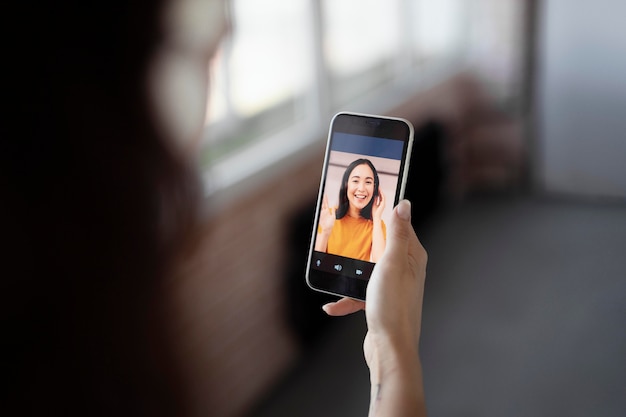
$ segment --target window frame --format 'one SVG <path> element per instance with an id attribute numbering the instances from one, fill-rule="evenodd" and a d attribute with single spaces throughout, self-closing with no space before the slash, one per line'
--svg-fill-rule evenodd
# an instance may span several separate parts
<path id="1" fill-rule="evenodd" d="M 331 100 L 331 74 L 324 55 L 324 29 L 322 0 L 308 0 L 312 22 L 310 26 L 312 43 L 310 47 L 314 65 L 313 74 L 313 91 L 307 101 L 307 117 L 288 126 L 280 131 L 270 134 L 262 134 L 236 151 L 216 159 L 208 166 L 202 167 L 207 196 L 232 195 L 234 187 L 247 188 L 280 169 L 279 165 L 290 167 L 289 160 L 298 160 L 303 155 L 309 155 L 313 151 L 321 153 L 329 122 L 335 113 L 346 110 L 368 113 L 385 113 L 418 93 L 464 70 L 468 57 L 464 55 L 468 49 L 466 37 L 462 36 L 458 45 L 431 61 L 422 61 L 416 53 L 416 40 L 411 28 L 412 16 L 408 13 L 401 13 L 399 32 L 403 43 L 398 52 L 387 64 L 393 66 L 393 76 L 391 81 L 370 89 L 354 99 L 338 105 Z M 233 138 L 243 122 L 229 114 L 222 121 L 206 126 L 205 137 Z M 470 4 L 460 7 L 463 33 L 469 33 Z M 411 0 L 400 0 L 400 7 L 405 11 L 416 10 L 415 2 Z M 232 45 L 230 39 L 226 39 L 223 45 L 225 58 Z M 220 146 L 219 142 L 204 140 L 208 150 Z M 223 71 L 223 76 L 228 78 L 228 71 Z M 226 67 L 225 59 L 221 64 Z"/>

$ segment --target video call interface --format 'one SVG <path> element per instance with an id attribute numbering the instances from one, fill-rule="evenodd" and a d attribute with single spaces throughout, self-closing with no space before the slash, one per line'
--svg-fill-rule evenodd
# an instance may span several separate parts
<path id="1" fill-rule="evenodd" d="M 399 184 L 399 177 L 404 150 L 405 141 L 399 140 L 335 132 L 331 139 L 328 164 L 323 192 L 327 199 L 329 207 L 337 208 L 339 204 L 340 194 L 344 175 L 353 162 L 363 159 L 369 160 L 375 169 L 379 182 L 379 187 L 385 198 L 384 210 L 381 217 L 384 224 L 389 224 Z M 343 248 L 335 247 L 332 251 L 327 248 L 326 252 L 314 251 L 311 267 L 323 271 L 358 278 L 369 277 L 374 265 L 371 259 L 358 259 L 345 255 Z M 355 242 L 351 242 L 347 246 L 361 245 L 366 246 L 371 244 L 371 237 L 369 241 L 361 232 L 355 232 Z M 337 220 L 331 234 L 336 232 Z"/>

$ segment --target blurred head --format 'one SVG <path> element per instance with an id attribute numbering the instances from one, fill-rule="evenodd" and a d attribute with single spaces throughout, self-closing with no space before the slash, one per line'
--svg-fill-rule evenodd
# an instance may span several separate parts
<path id="1" fill-rule="evenodd" d="M 180 390 L 168 320 L 166 283 L 182 248 L 198 228 L 198 210 L 203 199 L 201 182 L 187 150 L 193 148 L 203 124 L 206 104 L 207 63 L 226 27 L 222 0 L 71 0 L 51 2 L 12 2 L 6 14 L 19 24 L 19 31 L 2 34 L 7 41 L 3 100 L 11 105 L 5 122 L 0 125 L 3 149 L 0 153 L 0 175 L 4 202 L 0 206 L 0 226 L 6 246 L 0 275 L 11 278 L 2 281 L 0 311 L 6 336 L 5 355 L 13 359 L 2 372 L 12 382 L 9 392 L 11 415 L 181 415 Z"/>
<path id="2" fill-rule="evenodd" d="M 357 159 L 350 164 L 345 171 L 343 176 L 339 193 L 339 206 L 337 212 L 337 218 L 339 219 L 345 216 L 351 209 L 359 212 L 361 217 L 368 219 L 372 219 L 372 207 L 374 202 L 374 198 L 378 196 L 379 178 L 376 170 L 372 162 L 367 159 Z"/>

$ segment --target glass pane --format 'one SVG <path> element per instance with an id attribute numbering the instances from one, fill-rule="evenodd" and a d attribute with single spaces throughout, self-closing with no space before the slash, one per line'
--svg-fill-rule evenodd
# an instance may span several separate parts
<path id="1" fill-rule="evenodd" d="M 207 122 L 209 126 L 210 156 L 203 157 L 206 164 L 246 144 L 292 125 L 303 118 L 309 106 L 314 73 L 310 4 L 308 0 L 233 0 L 231 4 L 232 32 L 212 64 L 209 105 Z"/>
<path id="2" fill-rule="evenodd" d="M 400 47 L 400 19 L 399 0 L 326 0 L 322 2 L 324 54 L 330 74 L 332 100 L 337 106 L 345 103 L 393 78 L 394 74 L 394 63 Z"/>
<path id="3" fill-rule="evenodd" d="M 467 0 L 419 0 L 412 3 L 411 13 L 413 17 L 412 31 L 414 43 L 414 52 L 416 60 L 420 63 L 449 58 L 460 54 L 463 47 L 463 39 L 466 32 L 467 20 L 466 12 Z"/>
<path id="4" fill-rule="evenodd" d="M 233 4 L 234 26 L 232 53 L 229 62 L 231 90 L 233 111 L 240 117 L 249 117 L 278 104 L 302 94 L 310 85 L 312 77 L 310 27 L 307 0 L 234 0 Z"/>
<path id="5" fill-rule="evenodd" d="M 481 74 L 485 82 L 489 83 L 496 92 L 505 96 L 517 94 L 513 90 L 521 82 L 522 58 L 522 52 L 524 48 L 523 28 L 526 3 L 515 0 L 475 0 L 474 6 L 471 11 L 471 19 L 470 34 L 467 47 L 467 59 L 472 69 Z"/>

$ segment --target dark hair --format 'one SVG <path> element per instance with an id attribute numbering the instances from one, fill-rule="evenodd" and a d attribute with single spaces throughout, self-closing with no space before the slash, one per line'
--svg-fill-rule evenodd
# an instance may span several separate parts
<path id="1" fill-rule="evenodd" d="M 336 218 L 339 219 L 343 218 L 348 212 L 349 208 L 349 201 L 347 195 L 348 182 L 351 173 L 358 165 L 367 164 L 372 169 L 374 176 L 374 188 L 373 197 L 370 201 L 361 211 L 360 216 L 371 221 L 372 217 L 372 209 L 375 197 L 377 197 L 379 193 L 379 179 L 377 171 L 371 161 L 367 159 L 357 159 L 350 164 L 346 169 L 343 176 L 341 186 L 339 192 L 339 205 L 336 214 Z"/>
<path id="2" fill-rule="evenodd" d="M 96 1 L 15 2 L 16 11 L 6 14 L 20 24 L 8 47 L 10 60 L 2 95 L 12 108 L 2 125 L 0 226 L 3 242 L 1 319 L 3 332 L 3 376 L 7 381 L 7 415 L 181 415 L 182 393 L 167 318 L 164 285 L 178 255 L 177 250 L 193 230 L 202 190 L 194 168 L 173 152 L 156 126 L 147 90 L 147 71 L 161 39 L 161 15 L 165 0 L 102 0 Z"/>

